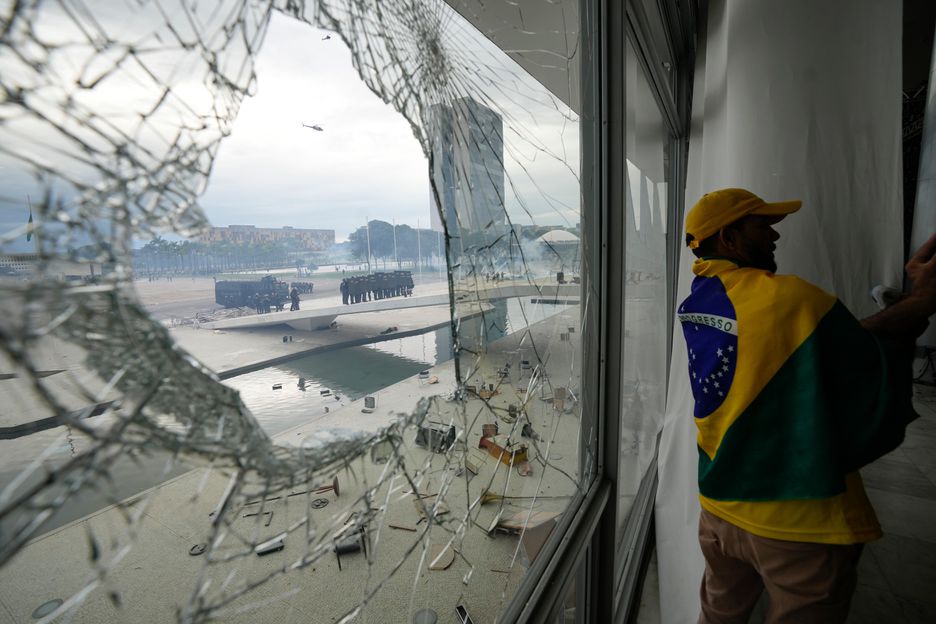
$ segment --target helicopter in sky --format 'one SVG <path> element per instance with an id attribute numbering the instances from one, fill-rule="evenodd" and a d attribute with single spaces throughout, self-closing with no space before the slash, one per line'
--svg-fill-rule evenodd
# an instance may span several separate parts
<path id="1" fill-rule="evenodd" d="M 320 132 L 324 130 L 320 125 L 316 124 L 311 125 L 303 123 L 302 122 L 302 127 L 307 128 L 309 128 Z"/>

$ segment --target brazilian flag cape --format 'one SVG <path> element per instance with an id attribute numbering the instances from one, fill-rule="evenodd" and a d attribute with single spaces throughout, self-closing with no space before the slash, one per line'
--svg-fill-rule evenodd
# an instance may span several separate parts
<path id="1" fill-rule="evenodd" d="M 881 533 L 856 470 L 900 445 L 906 425 L 916 416 L 911 405 L 912 381 L 909 352 L 866 331 L 836 298 L 799 278 L 741 266 L 728 259 L 710 258 L 696 261 L 691 294 L 677 309 L 688 348 L 690 383 L 695 400 L 694 415 L 698 430 L 700 500 L 704 508 L 760 536 L 801 541 L 852 543 L 876 538 Z"/>

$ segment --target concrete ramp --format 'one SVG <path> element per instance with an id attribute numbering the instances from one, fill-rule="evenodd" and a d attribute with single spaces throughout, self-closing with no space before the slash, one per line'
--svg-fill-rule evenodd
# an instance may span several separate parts
<path id="1" fill-rule="evenodd" d="M 261 315 L 253 315 L 202 323 L 201 327 L 212 329 L 246 329 L 284 324 L 301 331 L 310 331 L 328 327 L 338 316 L 392 310 L 444 305 L 449 305 L 449 294 L 440 292 L 408 297 L 398 297 L 346 305 L 329 305 L 328 301 L 316 300 L 308 302 L 312 307 L 295 311 L 274 312 Z M 558 299 L 577 298 L 581 292 L 581 286 L 577 284 L 502 284 L 472 290 L 462 289 L 456 291 L 456 304 L 524 297 L 536 298 L 542 303 Z"/>

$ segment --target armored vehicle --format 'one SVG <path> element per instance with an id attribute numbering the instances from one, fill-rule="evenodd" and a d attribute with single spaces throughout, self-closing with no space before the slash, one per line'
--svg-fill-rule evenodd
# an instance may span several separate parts
<path id="1" fill-rule="evenodd" d="M 231 280 L 217 281 L 215 285 L 215 302 L 228 308 L 241 307 L 256 308 L 258 299 L 265 295 L 269 297 L 271 306 L 280 310 L 289 297 L 289 288 L 286 282 L 277 280 L 270 274 L 258 280 Z"/>
<path id="2" fill-rule="evenodd" d="M 312 294 L 313 290 L 314 284 L 310 282 L 292 282 L 291 285 L 292 288 L 296 288 L 300 294 Z"/>

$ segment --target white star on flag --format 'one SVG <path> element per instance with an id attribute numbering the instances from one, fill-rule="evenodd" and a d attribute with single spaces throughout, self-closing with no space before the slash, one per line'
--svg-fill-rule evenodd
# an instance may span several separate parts
<path id="1" fill-rule="evenodd" d="M 696 323 L 686 320 L 683 324 L 686 341 L 686 355 L 691 389 L 695 399 L 695 415 L 701 418 L 716 410 L 726 401 L 736 374 L 737 363 L 737 334 L 728 335 L 707 323 Z M 680 311 L 692 309 L 690 305 L 679 307 Z M 737 325 L 734 321 L 732 329 Z M 688 330 L 691 325 L 693 331 Z"/>

